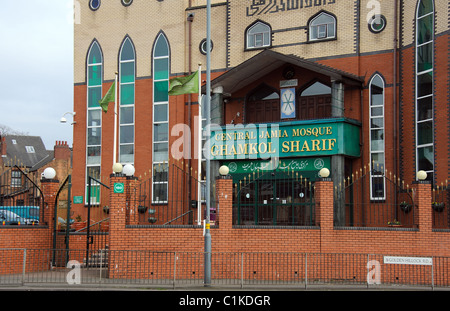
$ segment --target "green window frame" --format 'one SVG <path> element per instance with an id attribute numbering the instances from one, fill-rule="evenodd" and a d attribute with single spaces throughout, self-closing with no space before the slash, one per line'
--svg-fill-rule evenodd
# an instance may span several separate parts
<path id="1" fill-rule="evenodd" d="M 152 166 L 152 202 L 155 204 L 163 204 L 167 203 L 168 197 L 168 178 L 169 174 L 168 170 L 169 150 L 169 98 L 168 93 L 170 69 L 170 52 L 168 40 L 165 35 L 161 32 L 155 41 L 152 60 L 153 66 L 153 118 L 152 157 L 153 161 Z"/>
<path id="2" fill-rule="evenodd" d="M 134 158 L 135 150 L 134 146 L 135 140 L 135 95 L 136 57 L 135 48 L 130 38 L 126 37 L 124 40 L 120 50 L 119 59 L 119 94 L 120 99 L 119 112 L 119 162 L 123 164 L 134 164 Z"/>
<path id="3" fill-rule="evenodd" d="M 102 111 L 98 101 L 102 99 L 103 67 L 103 58 L 99 42 L 95 41 L 90 46 L 87 58 L 87 127 L 86 150 L 86 178 L 85 203 L 88 204 L 88 176 L 94 172 L 99 176 L 101 168 L 101 157 L 102 125 Z M 91 204 L 99 204 L 99 194 L 94 195 L 91 191 Z"/>
<path id="4" fill-rule="evenodd" d="M 416 76 L 415 87 L 416 91 L 415 95 L 416 125 L 416 171 L 423 170 L 427 172 L 427 180 L 434 180 L 434 123 L 433 114 L 434 96 L 433 92 L 434 86 L 434 23 L 435 17 L 434 4 L 433 0 L 418 0 L 416 16 L 416 40 L 415 44 L 416 52 Z"/>

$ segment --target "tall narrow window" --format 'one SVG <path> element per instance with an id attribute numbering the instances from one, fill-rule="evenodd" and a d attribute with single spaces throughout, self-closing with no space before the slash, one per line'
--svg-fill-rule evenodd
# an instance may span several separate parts
<path id="1" fill-rule="evenodd" d="M 99 178 L 100 174 L 101 158 L 102 121 L 101 112 L 102 111 L 99 105 L 99 101 L 102 97 L 102 93 L 103 59 L 99 44 L 95 40 L 89 49 L 87 67 L 87 133 L 86 168 L 86 204 L 89 197 L 87 192 L 88 176 Z M 97 189 L 98 185 L 91 186 L 91 204 L 95 204 L 99 203 L 99 197 Z"/>
<path id="2" fill-rule="evenodd" d="M 153 52 L 153 176 L 152 180 L 153 184 L 153 192 L 152 201 L 155 203 L 166 203 L 168 196 L 168 186 L 169 134 L 169 111 L 168 103 L 169 99 L 168 95 L 169 79 L 169 61 L 170 57 L 168 41 L 162 32 L 160 33 L 155 42 Z"/>
<path id="3" fill-rule="evenodd" d="M 327 39 L 331 39 L 336 37 L 336 18 L 333 16 L 324 12 L 322 12 L 315 17 L 310 20 L 309 27 L 309 38 L 311 41 Z"/>
<path id="4" fill-rule="evenodd" d="M 257 22 L 249 27 L 246 33 L 246 48 L 250 49 L 257 48 L 267 47 L 271 45 L 271 27 L 263 22 Z"/>
<path id="5" fill-rule="evenodd" d="M 133 164 L 134 160 L 134 121 L 135 115 L 134 111 L 135 103 L 135 50 L 130 38 L 127 37 L 123 43 L 120 52 L 120 57 L 119 78 L 120 92 L 119 131 L 119 162 L 123 164 Z"/>
<path id="6" fill-rule="evenodd" d="M 416 28 L 416 171 L 423 170 L 427 172 L 429 180 L 433 180 L 434 168 L 434 133 L 433 110 L 433 98 L 434 70 L 433 66 L 434 42 L 434 21 L 435 17 L 434 10 L 434 5 L 432 0 L 419 0 L 417 9 Z"/>
<path id="7" fill-rule="evenodd" d="M 384 103 L 385 99 L 384 92 L 384 82 L 380 75 L 376 74 L 371 80 L 369 85 L 370 89 L 370 141 L 371 163 L 372 167 L 371 174 L 371 200 L 385 200 L 385 187 L 383 173 L 385 169 L 385 137 L 384 114 Z"/>

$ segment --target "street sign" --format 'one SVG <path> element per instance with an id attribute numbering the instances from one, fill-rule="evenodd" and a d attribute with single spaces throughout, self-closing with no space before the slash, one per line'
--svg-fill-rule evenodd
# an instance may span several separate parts
<path id="1" fill-rule="evenodd" d="M 387 264 L 395 264 L 416 265 L 432 265 L 433 261 L 431 257 L 400 257 L 388 256 L 384 256 L 384 263 Z"/>

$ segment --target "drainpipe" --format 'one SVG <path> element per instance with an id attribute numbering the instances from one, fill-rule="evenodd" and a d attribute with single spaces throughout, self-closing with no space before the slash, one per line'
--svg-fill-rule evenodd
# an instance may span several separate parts
<path id="1" fill-rule="evenodd" d="M 393 121 L 394 155 L 394 174 L 398 177 L 397 166 L 398 159 L 397 154 L 398 149 L 397 136 L 398 135 L 397 130 L 397 111 L 398 107 L 397 102 L 397 51 L 398 35 L 397 31 L 398 27 L 398 0 L 394 0 L 394 38 L 393 61 Z"/>
<path id="2" fill-rule="evenodd" d="M 187 18 L 188 26 L 188 67 L 189 75 L 191 75 L 192 71 L 192 23 L 194 19 L 194 15 L 189 13 Z M 191 161 L 192 155 L 192 151 L 191 149 L 188 161 L 189 173 L 188 171 L 189 176 L 188 181 L 188 200 L 187 198 L 188 210 L 192 209 L 191 208 L 191 198 L 192 200 L 191 191 L 192 193 L 191 184 L 191 172 L 190 168 L 192 167 Z M 191 129 L 191 111 L 192 99 L 191 94 L 188 94 L 188 128 Z M 189 9 L 191 6 L 191 0 L 189 0 Z M 189 142 L 190 146 L 192 144 Z M 188 138 L 191 139 L 191 137 Z"/>

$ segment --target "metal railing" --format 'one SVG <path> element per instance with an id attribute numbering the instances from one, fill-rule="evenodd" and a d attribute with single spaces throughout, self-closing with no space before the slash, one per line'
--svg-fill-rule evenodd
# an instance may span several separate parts
<path id="1" fill-rule="evenodd" d="M 432 194 L 432 204 L 431 202 L 432 213 L 433 229 L 450 229 L 450 188 L 447 183 L 442 183 L 433 187 Z"/>
<path id="2" fill-rule="evenodd" d="M 345 223 L 339 226 L 362 227 L 398 227 L 417 228 L 417 220 L 416 207 L 414 201 L 414 189 L 394 175 L 381 169 L 372 169 L 366 166 L 340 182 L 335 183 L 335 188 L 334 199 L 335 209 L 345 209 Z"/>
<path id="3" fill-rule="evenodd" d="M 169 165 L 165 164 L 158 164 L 151 175 L 139 182 L 131 191 L 129 199 L 130 210 L 127 214 L 127 225 L 134 225 L 165 226 L 195 226 L 201 224 L 205 216 L 206 202 L 205 198 L 206 194 L 206 188 L 205 183 L 197 179 L 197 172 L 182 164 L 171 164 Z M 215 201 L 214 196 L 211 194 L 211 223 L 214 224 L 218 222 L 218 214 L 216 214 Z M 212 193 L 216 193 L 213 188 Z M 160 185 L 166 185 L 164 188 Z"/>
<path id="4" fill-rule="evenodd" d="M 449 267 L 450 257 L 417 257 L 389 256 L 373 254 L 315 253 L 227 252 L 213 252 L 211 266 L 211 286 L 243 288 L 254 287 L 270 287 L 307 288 L 311 286 L 353 286 L 365 288 L 389 287 L 402 288 L 402 286 L 426 288 L 450 287 Z M 112 285 L 174 287 L 203 286 L 204 274 L 204 252 L 162 252 L 138 250 L 113 250 L 104 249 L 90 254 L 91 258 L 87 261 L 83 250 L 27 249 L 0 249 L 0 286 L 48 285 L 105 286 Z"/>
<path id="5" fill-rule="evenodd" d="M 244 226 L 314 226 L 316 223 L 314 189 L 314 183 L 300 175 L 299 172 L 290 171 L 286 172 L 256 172 L 249 174 L 233 186 L 233 225 Z"/>
<path id="6" fill-rule="evenodd" d="M 21 167 L 15 165 L 4 170 L 0 177 L 0 208 L 3 212 L 0 216 L 0 225 L 34 225 L 45 222 L 44 215 L 44 198 L 41 190 L 39 186 L 40 182 L 40 175 L 35 172 L 29 172 L 25 167 Z"/>

